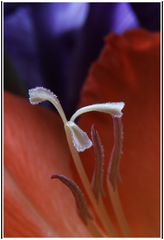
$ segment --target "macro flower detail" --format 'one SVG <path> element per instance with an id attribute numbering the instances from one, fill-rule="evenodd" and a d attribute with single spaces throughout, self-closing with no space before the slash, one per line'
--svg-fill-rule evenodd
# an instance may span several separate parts
<path id="1" fill-rule="evenodd" d="M 39 88 L 41 93 L 36 97 L 38 89 L 31 94 L 34 105 L 47 100 L 47 91 L 50 99 L 58 107 L 61 117 L 55 112 L 40 106 L 31 106 L 26 98 L 17 96 L 7 91 L 4 94 L 4 117 L 5 121 L 4 138 L 4 237 L 11 237 L 111 237 L 160 237 L 160 101 L 160 34 L 146 31 L 142 29 L 136 29 L 120 35 L 113 33 L 106 37 L 104 47 L 99 57 L 90 68 L 86 81 L 81 90 L 78 105 L 80 109 L 76 111 L 75 118 L 66 119 L 65 113 L 70 114 L 64 102 L 73 110 L 73 105 L 62 99 L 59 91 L 46 83 L 47 87 L 58 92 L 58 98 L 50 91 Z M 84 107 L 107 102 L 119 102 L 120 100 L 126 102 L 126 110 L 121 117 L 97 112 L 86 113 L 81 116 L 76 114 Z M 83 152 L 79 152 L 74 145 L 74 138 L 76 138 L 76 145 L 86 146 L 82 133 L 87 133 L 87 137 L 92 143 L 92 147 L 86 148 Z M 38 86 L 43 84 L 35 82 L 27 87 Z M 60 103 L 58 99 L 61 99 L 64 111 L 59 107 Z M 60 82 L 66 90 L 68 85 Z M 75 85 L 71 85 L 71 90 L 76 89 Z M 76 134 L 72 138 L 72 130 Z M 74 129 L 67 125 L 74 125 Z M 53 181 L 50 176 L 54 176 Z"/>
<path id="2" fill-rule="evenodd" d="M 98 133 L 93 126 L 91 129 L 92 142 L 85 131 L 83 131 L 74 121 L 82 114 L 89 112 L 96 111 L 102 113 L 106 113 L 112 116 L 114 124 L 114 136 L 115 140 L 110 162 L 109 172 L 106 173 L 106 178 L 108 189 L 107 193 L 111 199 L 114 199 L 114 203 L 112 200 L 113 207 L 119 222 L 122 233 L 126 236 L 128 236 L 130 232 L 120 202 L 118 193 L 114 193 L 116 189 L 116 181 L 118 177 L 122 142 L 122 127 L 121 119 L 123 114 L 121 110 L 125 107 L 125 102 L 113 102 L 94 104 L 80 108 L 72 116 L 68 122 L 61 105 L 56 95 L 49 90 L 42 87 L 38 87 L 29 90 L 29 99 L 32 105 L 47 101 L 51 102 L 57 110 L 63 122 L 67 140 L 76 168 L 84 188 L 89 199 L 90 211 L 87 206 L 83 197 L 83 193 L 73 180 L 69 179 L 65 176 L 54 174 L 51 178 L 57 178 L 68 187 L 69 187 L 75 198 L 76 204 L 80 214 L 79 215 L 85 223 L 92 236 L 116 236 L 117 232 L 106 210 L 103 200 L 104 172 L 103 166 L 104 150 Z M 94 147 L 95 157 L 95 168 L 92 179 L 92 183 L 91 184 L 82 163 L 78 152 L 82 152 L 91 147 L 92 146 Z M 87 220 L 90 215 L 89 214 L 92 208 L 92 215 L 96 215 L 99 220 L 99 223 L 94 219 Z M 120 209 L 117 209 L 118 205 Z"/>
<path id="3" fill-rule="evenodd" d="M 78 212 L 80 216 L 86 225 L 90 219 L 92 219 L 90 212 L 88 210 L 87 205 L 84 198 L 83 194 L 80 189 L 78 185 L 70 179 L 69 178 L 62 175 L 56 174 L 55 174 L 51 176 L 51 179 L 58 179 L 62 182 L 70 189 L 74 196 L 76 203 Z"/>
<path id="4" fill-rule="evenodd" d="M 91 133 L 93 144 L 95 155 L 95 167 L 92 179 L 92 188 L 95 195 L 97 201 L 99 201 L 100 197 L 104 195 L 104 188 L 103 184 L 104 172 L 104 149 L 100 139 L 100 137 L 93 124 L 91 128 Z"/>
<path id="5" fill-rule="evenodd" d="M 71 132 L 71 136 L 74 147 L 76 148 L 78 152 L 81 152 L 92 146 L 92 142 L 89 138 L 86 132 L 85 132 L 80 128 L 79 128 L 77 124 L 76 124 L 72 121 L 68 121 L 65 126 L 69 128 Z"/>
<path id="6" fill-rule="evenodd" d="M 35 87 L 37 88 L 30 89 L 29 92 L 29 99 L 32 105 L 33 104 L 38 104 L 45 101 L 48 101 L 52 103 L 59 113 L 64 124 L 66 131 L 69 129 L 71 133 L 71 138 L 74 146 L 78 152 L 81 152 L 92 146 L 92 142 L 89 138 L 87 134 L 74 123 L 75 119 L 81 115 L 87 112 L 96 111 L 110 114 L 114 117 L 118 117 L 119 119 L 122 115 L 122 112 L 121 112 L 125 104 L 123 102 L 113 103 L 109 103 L 95 104 L 81 108 L 74 113 L 71 118 L 70 121 L 67 121 L 64 112 L 60 103 L 56 95 L 49 90 L 45 88 L 41 87 Z"/>
<path id="7" fill-rule="evenodd" d="M 54 105 L 56 109 L 59 113 L 61 117 L 61 118 L 65 124 L 66 120 L 65 115 L 58 99 L 57 100 L 57 96 L 49 90 L 42 87 L 35 87 L 37 88 L 30 89 L 29 92 L 29 100 L 31 104 L 35 105 L 45 101 L 49 101 L 50 102 Z"/>
<path id="8" fill-rule="evenodd" d="M 109 171 L 109 176 L 113 189 L 115 190 L 117 182 L 120 176 L 119 169 L 120 160 L 122 152 L 122 148 L 123 134 L 123 129 L 122 122 L 120 118 L 113 118 L 114 132 L 114 136 L 115 142 L 112 150 L 111 157 L 111 158 L 108 171 Z"/>

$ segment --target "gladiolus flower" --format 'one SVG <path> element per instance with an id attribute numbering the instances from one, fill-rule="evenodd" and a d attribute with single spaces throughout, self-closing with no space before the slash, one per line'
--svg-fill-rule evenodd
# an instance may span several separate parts
<path id="1" fill-rule="evenodd" d="M 92 66 L 87 80 L 82 91 L 80 109 L 67 121 L 56 97 L 49 92 L 50 100 L 55 100 L 56 107 L 59 112 L 64 123 L 70 149 L 73 155 L 73 160 L 70 154 L 61 120 L 57 114 L 43 108 L 29 105 L 25 100 L 7 93 L 5 95 L 5 194 L 4 229 L 6 237 L 29 237 L 68 236 L 72 237 L 93 236 L 106 236 L 159 237 L 159 231 L 159 133 L 159 35 L 140 30 L 127 32 L 124 36 L 110 35 L 106 40 L 106 44 L 97 62 Z M 112 125 L 111 118 L 101 112 L 112 110 L 114 127 L 114 144 L 113 146 Z M 91 177 L 94 184 L 93 190 L 103 186 L 101 193 L 96 199 L 95 191 L 90 191 Z M 124 105 L 120 100 L 126 103 L 126 110 L 123 117 L 124 138 L 122 134 L 121 111 Z M 75 196 L 76 209 L 71 192 L 60 182 L 51 180 L 50 177 L 59 179 L 69 187 Z M 44 99 L 32 93 L 30 101 L 38 103 Z M 97 165 L 93 177 L 93 170 L 95 165 L 94 158 L 95 153 Z M 110 175 L 107 182 L 103 179 L 104 174 Z M 104 102 L 114 102 L 110 105 L 100 105 Z M 92 138 L 89 137 L 92 124 L 96 126 L 92 128 Z M 122 155 L 120 163 L 120 155 L 122 151 L 122 138 L 124 142 Z M 100 187 L 96 182 L 97 176 L 100 180 Z M 73 121 L 79 116 L 78 124 Z M 48 90 L 38 89 L 47 94 Z M 78 154 L 81 150 L 86 152 L 80 153 L 81 161 Z M 97 169 L 104 169 L 96 174 Z M 79 117 L 84 111 L 88 113 Z M 88 112 L 93 109 L 99 112 Z M 91 142 L 94 148 L 94 153 L 91 148 Z M 84 212 L 76 212 L 82 208 Z M 71 136 L 67 135 L 68 128 Z M 68 140 L 72 138 L 73 143 Z M 78 203 L 82 201 L 79 208 Z"/>

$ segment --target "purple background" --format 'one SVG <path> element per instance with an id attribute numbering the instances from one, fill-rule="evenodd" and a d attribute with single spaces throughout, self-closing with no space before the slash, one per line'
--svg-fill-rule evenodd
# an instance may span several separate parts
<path id="1" fill-rule="evenodd" d="M 103 45 L 104 37 L 111 32 L 115 32 L 119 34 L 131 29 L 142 27 L 151 31 L 160 31 L 160 3 L 150 3 L 145 3 L 4 3 L 4 37 L 5 59 L 5 89 L 20 95 L 27 96 L 28 88 L 39 86 L 43 86 L 52 90 L 59 98 L 67 114 L 70 115 L 77 105 L 81 87 L 87 75 L 88 70 L 92 62 L 95 61 Z"/>

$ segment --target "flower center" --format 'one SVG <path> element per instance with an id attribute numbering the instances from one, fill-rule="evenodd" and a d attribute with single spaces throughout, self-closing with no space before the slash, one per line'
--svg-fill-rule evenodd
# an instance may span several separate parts
<path id="1" fill-rule="evenodd" d="M 50 101 L 56 108 L 62 118 L 67 139 L 74 163 L 88 198 L 88 203 L 86 200 L 85 196 L 82 192 L 77 184 L 72 180 L 63 175 L 55 174 L 50 178 L 56 178 L 66 185 L 70 189 L 74 196 L 79 216 L 87 227 L 92 236 L 97 237 L 97 236 L 102 237 L 104 236 L 109 237 L 118 237 L 118 234 L 114 226 L 104 203 L 104 183 L 106 180 L 107 186 L 107 191 L 106 193 L 110 199 L 121 231 L 123 236 L 129 236 L 130 232 L 122 207 L 117 187 L 117 183 L 119 176 L 119 168 L 122 148 L 123 132 L 122 123 L 121 119 L 123 114 L 122 110 L 125 104 L 123 102 L 109 103 L 96 104 L 84 107 L 75 112 L 68 122 L 66 118 L 64 112 L 56 95 L 51 92 L 51 91 L 41 87 L 38 87 L 33 89 L 29 90 L 30 100 L 31 104 L 37 104 L 44 101 Z M 88 136 L 86 132 L 85 132 L 73 121 L 83 113 L 95 111 L 111 114 L 113 119 L 114 131 L 114 143 L 107 174 L 104 177 L 104 150 L 98 133 L 92 125 L 91 131 L 92 141 Z M 93 173 L 92 182 L 90 182 L 86 173 L 79 155 L 79 152 L 83 151 L 93 146 L 95 155 L 95 166 Z"/>

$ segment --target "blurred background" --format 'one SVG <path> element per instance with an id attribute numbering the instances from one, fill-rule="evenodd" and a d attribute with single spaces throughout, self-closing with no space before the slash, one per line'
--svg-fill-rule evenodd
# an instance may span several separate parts
<path id="1" fill-rule="evenodd" d="M 81 88 L 86 78 L 90 66 L 96 60 L 103 45 L 105 36 L 111 32 L 115 32 L 121 34 L 129 30 L 141 27 L 150 31 L 160 31 L 160 3 L 155 2 L 149 3 L 76 3 L 47 3 L 3 3 L 4 11 L 4 86 L 6 90 L 21 96 L 28 97 L 28 89 L 38 86 L 42 86 L 51 89 L 59 98 L 68 117 L 75 109 L 79 100 Z M 50 107 L 47 103 L 46 106 Z"/>

